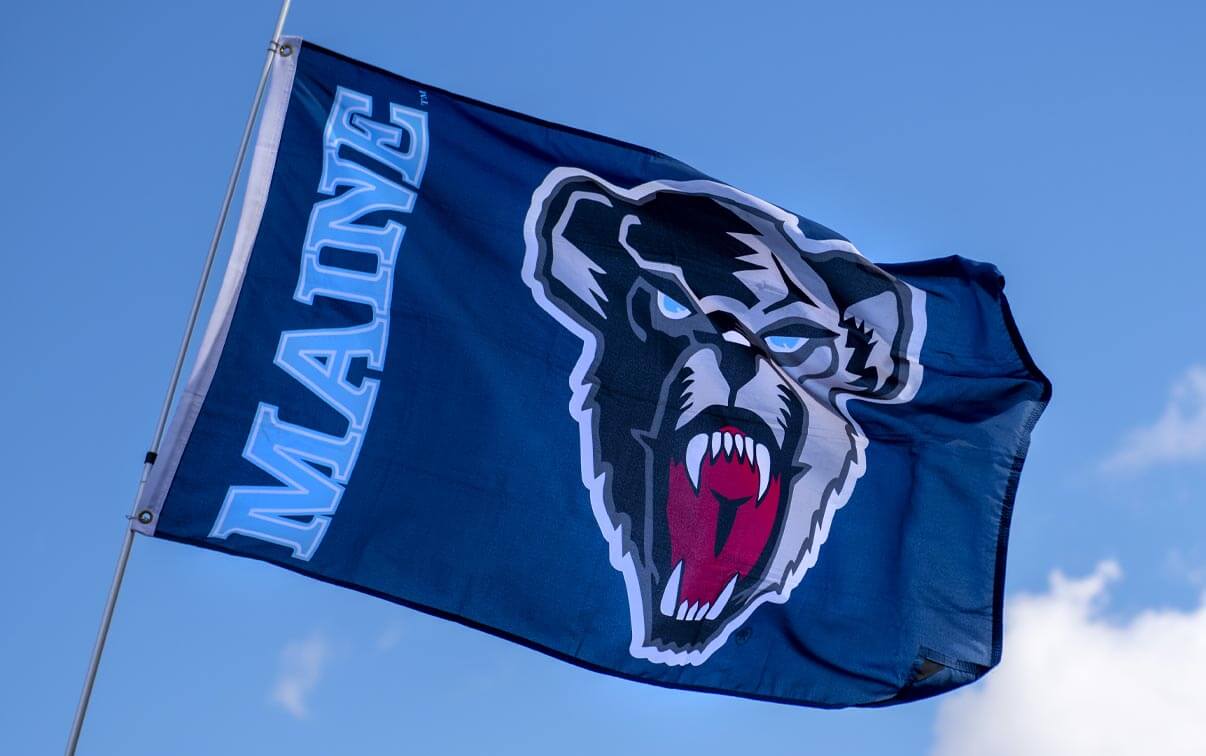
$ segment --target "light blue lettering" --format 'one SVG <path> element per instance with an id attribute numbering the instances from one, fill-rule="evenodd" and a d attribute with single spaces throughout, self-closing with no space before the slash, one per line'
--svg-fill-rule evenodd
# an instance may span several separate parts
<path id="1" fill-rule="evenodd" d="M 228 491 L 210 536 L 223 539 L 237 533 L 291 548 L 295 558 L 308 560 L 317 548 L 329 524 L 329 516 L 335 512 L 347 481 L 358 454 L 362 436 L 357 433 L 336 437 L 280 421 L 277 407 L 260 403 L 242 456 L 278 480 L 283 486 L 233 486 Z M 329 476 L 312 465 L 320 465 L 331 469 Z M 293 518 L 308 517 L 307 522 Z"/>
<path id="2" fill-rule="evenodd" d="M 372 121 L 372 98 L 342 87 L 338 89 L 324 132 L 323 172 L 317 190 L 331 198 L 318 201 L 311 210 L 294 299 L 313 306 L 315 295 L 371 305 L 374 319 L 360 326 L 282 332 L 274 363 L 347 419 L 348 429 L 341 438 L 280 421 L 277 406 L 260 403 L 242 456 L 276 479 L 280 485 L 230 487 L 210 535 L 217 539 L 239 534 L 290 548 L 295 559 L 310 560 L 320 545 L 355 465 L 380 387 L 379 380 L 365 376 L 357 386 L 348 379 L 354 360 L 364 359 L 369 370 L 383 371 L 387 347 L 394 267 L 406 227 L 392 219 L 379 226 L 362 223 L 367 216 L 377 212 L 411 213 L 428 157 L 427 113 L 391 103 L 389 124 Z M 376 261 L 372 272 L 339 266 L 347 257 L 332 256 L 324 263 L 320 258 L 323 249 L 368 255 Z M 382 166 L 396 173 L 403 183 L 377 172 Z"/>
<path id="3" fill-rule="evenodd" d="M 353 359 L 359 357 L 367 358 L 367 365 L 376 371 L 382 368 L 388 330 L 385 319 L 379 319 L 368 325 L 341 329 L 290 331 L 283 333 L 274 362 L 347 418 L 353 429 L 363 429 L 367 424 L 376 395 L 378 381 L 365 377 L 358 388 L 346 379 Z"/>
<path id="4" fill-rule="evenodd" d="M 389 125 L 371 121 L 372 98 L 340 86 L 336 92 L 335 101 L 324 132 L 327 149 L 338 154 L 340 147 L 346 146 L 397 171 L 408 184 L 418 187 L 426 164 L 428 148 L 427 113 L 391 103 Z M 324 164 L 324 175 L 320 185 L 320 192 L 333 193 L 333 185 L 325 172 L 328 164 Z M 404 152 L 400 150 L 402 130 L 408 131 L 408 149 Z"/>

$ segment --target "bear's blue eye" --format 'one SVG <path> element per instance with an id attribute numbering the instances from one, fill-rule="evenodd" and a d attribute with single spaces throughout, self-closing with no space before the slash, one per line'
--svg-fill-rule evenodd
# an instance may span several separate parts
<path id="1" fill-rule="evenodd" d="M 657 305 L 662 314 L 671 319 L 676 320 L 687 317 L 691 312 L 689 308 L 676 300 L 659 291 L 657 292 Z"/>
<path id="2" fill-rule="evenodd" d="M 786 336 L 770 336 L 765 339 L 766 344 L 773 352 L 784 353 L 793 352 L 800 348 L 806 340 L 804 337 Z"/>

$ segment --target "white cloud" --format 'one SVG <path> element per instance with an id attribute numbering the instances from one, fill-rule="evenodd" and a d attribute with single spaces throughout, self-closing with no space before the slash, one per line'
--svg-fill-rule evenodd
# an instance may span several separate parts
<path id="1" fill-rule="evenodd" d="M 272 701 L 279 705 L 296 718 L 304 718 L 308 713 L 306 699 L 316 686 L 320 679 L 330 652 L 329 645 L 322 636 L 316 634 L 306 639 L 291 641 L 280 651 L 279 674 L 272 691 Z"/>
<path id="2" fill-rule="evenodd" d="M 1110 622 L 1099 614 L 1110 584 L 1122 575 L 1116 562 L 1102 562 L 1090 576 L 1072 580 L 1057 572 L 1052 575 L 1048 594 L 1017 596 L 1008 605 L 1003 663 L 982 681 L 947 697 L 938 710 L 934 756 L 1015 756 L 1104 756 L 1141 754 L 1202 754 L 1206 745 L 1206 595 L 1195 611 L 1149 610 L 1124 623 Z"/>
<path id="3" fill-rule="evenodd" d="M 1199 365 L 1189 369 L 1174 386 L 1163 412 L 1153 425 L 1135 429 L 1128 434 L 1119 448 L 1102 465 L 1107 470 L 1141 470 L 1160 463 L 1190 460 L 1206 460 L 1206 366 Z"/>

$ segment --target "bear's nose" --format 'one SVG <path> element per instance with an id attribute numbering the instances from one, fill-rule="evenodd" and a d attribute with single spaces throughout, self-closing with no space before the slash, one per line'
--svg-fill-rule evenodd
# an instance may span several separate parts
<path id="1" fill-rule="evenodd" d="M 725 341 L 747 347 L 751 346 L 749 340 L 741 333 L 735 330 L 727 330 L 722 333 L 722 337 Z"/>

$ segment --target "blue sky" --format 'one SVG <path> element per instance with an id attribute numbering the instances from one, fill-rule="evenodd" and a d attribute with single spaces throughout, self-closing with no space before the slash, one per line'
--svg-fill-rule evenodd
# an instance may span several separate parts
<path id="1" fill-rule="evenodd" d="M 880 262 L 960 254 L 998 264 L 1029 349 L 1055 384 L 1055 398 L 1036 433 L 1016 505 L 1008 578 L 1010 620 L 1003 667 L 965 693 L 882 711 L 818 711 L 657 689 L 586 672 L 492 637 L 250 561 L 142 538 L 137 542 L 81 747 L 81 754 L 440 753 L 713 753 L 767 749 L 830 753 L 1126 753 L 1175 751 L 1203 741 L 1206 626 L 1206 351 L 1202 207 L 1206 194 L 1204 6 L 1188 2 L 695 3 L 339 3 L 298 2 L 287 29 L 350 55 L 474 97 L 660 149 L 713 175 L 839 230 Z M 24 3 L 7 8 L 0 30 L 0 81 L 8 104 L 0 124 L 0 218 L 6 231 L 0 415 L 10 529 L 0 554 L 0 753 L 56 753 L 65 739 L 133 491 L 274 15 L 275 2 L 215 0 L 204 3 Z"/>

